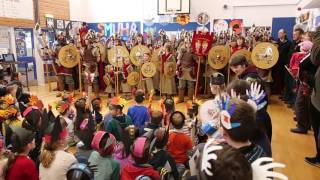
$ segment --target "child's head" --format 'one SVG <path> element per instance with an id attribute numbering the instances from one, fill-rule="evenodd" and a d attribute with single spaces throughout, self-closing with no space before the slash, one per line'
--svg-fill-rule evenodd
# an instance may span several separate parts
<path id="1" fill-rule="evenodd" d="M 163 120 L 163 114 L 162 112 L 157 110 L 152 110 L 154 111 L 151 111 L 150 115 L 151 119 L 151 123 L 154 124 L 161 125 L 161 124 Z"/>
<path id="2" fill-rule="evenodd" d="M 17 154 L 24 153 L 28 153 L 33 149 L 35 148 L 35 135 L 32 131 L 26 130 L 28 129 L 18 127 L 14 127 L 12 130 L 13 130 L 13 135 L 11 136 L 12 150 L 15 153 L 19 153 Z"/>
<path id="3" fill-rule="evenodd" d="M 236 94 L 240 96 L 241 99 L 246 100 L 247 100 L 248 96 L 247 98 L 246 92 L 249 88 L 250 90 L 250 82 L 249 82 L 245 80 L 239 79 L 235 79 L 237 80 L 233 80 L 227 87 L 227 92 L 230 96 L 231 94 L 231 90 L 233 90 Z"/>
<path id="4" fill-rule="evenodd" d="M 72 164 L 70 168 L 68 169 L 66 174 L 67 180 L 90 180 L 94 179 L 94 172 L 87 164 L 79 163 L 74 163 L 76 164 Z"/>
<path id="5" fill-rule="evenodd" d="M 130 58 L 128 57 L 124 57 L 124 64 L 127 65 L 131 64 Z"/>
<path id="6" fill-rule="evenodd" d="M 256 129 L 255 114 L 255 112 L 253 108 L 246 102 L 240 99 L 234 98 L 233 97 L 228 104 L 228 110 L 226 111 L 222 111 L 221 116 L 221 123 L 220 123 L 223 131 L 223 135 L 227 142 L 228 143 L 233 142 L 237 142 L 244 143 L 248 141 L 249 141 Z"/>
<path id="7" fill-rule="evenodd" d="M 182 129 L 182 127 L 183 127 L 185 123 L 185 119 L 186 119 L 184 114 L 183 113 L 179 111 L 176 111 L 172 113 L 170 117 L 170 121 L 174 128 L 177 129 Z"/>
<path id="8" fill-rule="evenodd" d="M 150 154 L 153 147 L 152 148 L 151 141 L 152 141 L 150 138 L 143 136 L 139 137 L 135 140 L 135 141 L 132 148 L 131 154 L 136 164 L 144 164 L 149 162 L 150 158 Z"/>
<path id="9" fill-rule="evenodd" d="M 225 79 L 223 74 L 218 72 L 213 73 L 210 77 L 210 86 L 212 94 L 218 94 L 222 92 L 220 91 L 223 91 L 225 87 Z"/>
<path id="10" fill-rule="evenodd" d="M 139 131 L 135 126 L 131 125 L 124 129 L 122 136 L 122 141 L 124 148 L 122 150 L 122 157 L 128 157 L 130 155 L 131 149 L 132 146 L 135 140 L 139 135 Z"/>
<path id="11" fill-rule="evenodd" d="M 102 105 L 101 98 L 98 97 L 93 99 L 92 100 L 91 102 L 93 110 L 99 112 L 100 112 L 102 107 L 101 108 Z"/>
<path id="12" fill-rule="evenodd" d="M 145 92 L 144 94 L 143 90 L 137 90 L 135 94 L 135 99 L 136 103 L 140 104 L 144 102 L 143 101 L 145 100 Z"/>
<path id="13" fill-rule="evenodd" d="M 143 58 L 144 62 L 149 62 L 150 60 L 150 56 L 151 56 L 149 52 L 146 52 L 143 54 Z"/>
<path id="14" fill-rule="evenodd" d="M 174 100 L 173 101 L 172 97 L 166 97 L 165 101 L 164 99 L 164 104 L 166 112 L 170 112 L 174 111 L 175 107 Z"/>
<path id="15" fill-rule="evenodd" d="M 44 139 L 44 143 L 42 151 L 40 155 L 40 161 L 44 168 L 49 168 L 53 161 L 55 157 L 55 151 L 61 149 L 63 149 L 67 147 L 67 141 L 66 139 L 68 135 L 68 131 L 66 127 L 67 125 L 64 119 L 60 118 L 60 116 L 58 116 L 52 124 L 48 126 L 48 127 L 45 133 Z"/>
<path id="16" fill-rule="evenodd" d="M 114 136 L 110 133 L 108 133 L 104 131 L 98 131 L 95 135 L 93 139 L 91 144 L 92 148 L 98 152 L 99 152 L 100 156 L 104 157 L 112 155 L 113 152 L 116 144 L 116 140 Z"/>
<path id="17" fill-rule="evenodd" d="M 302 52 L 306 52 L 306 53 L 310 52 L 313 45 L 313 43 L 311 41 L 307 40 L 305 41 L 304 41 L 299 44 L 300 48 L 301 53 Z"/>
<path id="18" fill-rule="evenodd" d="M 169 136 L 169 131 L 164 128 L 160 128 L 156 129 L 154 133 L 154 137 L 156 138 L 155 147 L 159 149 L 163 149 L 167 144 Z"/>
<path id="19" fill-rule="evenodd" d="M 229 64 L 231 68 L 232 71 L 238 76 L 242 74 L 244 72 L 248 65 L 249 65 L 247 60 L 245 56 L 243 55 L 238 55 L 231 59 L 231 60 Z"/>
<path id="20" fill-rule="evenodd" d="M 241 46 L 239 47 L 244 46 L 245 42 L 245 38 L 241 36 L 239 37 L 238 37 L 236 42 L 238 47 L 239 46 Z"/>
<path id="21" fill-rule="evenodd" d="M 191 102 L 193 103 L 189 106 L 191 107 L 187 107 L 187 113 L 190 118 L 192 118 L 198 115 L 199 106 L 200 105 L 194 102 Z"/>
<path id="22" fill-rule="evenodd" d="M 115 97 L 111 99 L 110 103 L 111 107 L 110 109 L 112 116 L 117 116 L 122 115 L 122 111 L 124 107 L 125 101 L 125 100 L 119 97 Z"/>
<path id="23" fill-rule="evenodd" d="M 202 171 L 200 171 L 200 173 L 201 179 L 208 180 L 251 180 L 252 178 L 252 171 L 251 166 L 247 159 L 237 150 L 229 146 L 226 146 L 221 150 L 214 151 L 217 156 L 217 159 L 213 161 L 208 161 L 211 165 L 211 170 L 210 170 L 213 175 L 211 176 L 208 175 Z"/>

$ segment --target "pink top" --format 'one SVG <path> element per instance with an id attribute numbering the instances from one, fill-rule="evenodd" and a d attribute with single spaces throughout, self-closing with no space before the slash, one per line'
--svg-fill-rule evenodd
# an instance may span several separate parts
<path id="1" fill-rule="evenodd" d="M 117 144 L 117 145 L 114 152 L 113 157 L 116 160 L 120 163 L 120 168 L 122 168 L 130 164 L 133 164 L 134 162 L 131 156 L 131 153 L 129 156 L 125 157 L 122 156 L 122 151 L 124 147 L 123 143 L 119 143 L 121 144 Z"/>

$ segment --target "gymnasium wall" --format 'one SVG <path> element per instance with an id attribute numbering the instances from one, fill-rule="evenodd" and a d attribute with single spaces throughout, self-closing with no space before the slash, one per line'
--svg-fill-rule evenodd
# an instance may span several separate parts
<path id="1" fill-rule="evenodd" d="M 244 19 L 244 26 L 251 26 L 254 22 L 256 25 L 267 26 L 271 26 L 273 17 L 294 17 L 296 14 L 296 7 L 299 0 L 254 0 L 191 0 L 191 21 L 195 21 L 198 14 L 202 12 L 206 12 L 210 15 L 211 21 L 214 19 L 227 19 L 240 18 Z M 70 0 L 70 16 L 71 20 L 78 20 L 90 22 L 112 22 L 135 21 L 142 21 L 147 18 L 151 17 L 155 17 L 157 22 L 157 0 L 116 0 L 111 2 L 104 0 Z M 222 8 L 224 4 L 228 5 L 227 9 Z"/>
<path id="2" fill-rule="evenodd" d="M 39 8 L 40 24 L 42 27 L 46 27 L 45 14 L 50 14 L 54 16 L 54 18 L 58 19 L 62 19 L 69 20 L 70 18 L 70 5 L 69 0 L 39 0 Z M 80 1 L 82 0 L 77 0 Z"/>

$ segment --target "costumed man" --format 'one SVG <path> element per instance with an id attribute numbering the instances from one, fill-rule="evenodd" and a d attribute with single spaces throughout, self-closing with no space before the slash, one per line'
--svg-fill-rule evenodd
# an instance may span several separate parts
<path id="1" fill-rule="evenodd" d="M 97 62 L 100 61 L 100 54 L 98 53 L 94 53 L 94 48 L 93 43 L 95 42 L 96 38 L 95 34 L 93 30 L 89 30 L 89 32 L 86 36 L 85 41 L 86 44 L 83 50 L 83 55 L 82 53 L 83 59 L 83 64 L 85 69 L 83 75 L 84 73 L 84 78 L 83 76 L 84 82 L 84 87 L 86 92 L 88 92 L 88 87 L 92 85 L 93 90 L 96 94 L 96 96 L 99 92 L 98 70 L 97 66 Z M 90 81 L 90 76 L 94 75 L 94 77 L 92 81 Z"/>
<path id="2" fill-rule="evenodd" d="M 175 77 L 170 77 L 165 74 L 164 73 L 165 65 L 168 63 L 175 63 L 175 58 L 172 53 L 172 46 L 170 43 L 166 43 L 163 48 L 163 52 L 161 54 L 161 66 L 160 73 L 161 73 L 160 77 L 161 89 L 161 93 L 169 96 L 175 94 L 176 92 L 176 88 Z"/>
<path id="3" fill-rule="evenodd" d="M 62 33 L 58 35 L 55 44 L 54 52 L 55 52 L 56 59 L 55 63 L 57 71 L 58 81 L 57 85 L 58 91 L 62 91 L 66 90 L 65 84 L 68 88 L 67 89 L 68 91 L 73 92 L 74 90 L 75 83 L 72 75 L 73 71 L 73 69 L 71 68 L 67 68 L 63 66 L 59 63 L 59 58 L 58 60 L 60 50 L 63 46 L 67 45 L 67 42 L 65 37 L 63 33 Z"/>
<path id="4" fill-rule="evenodd" d="M 184 102 L 185 89 L 187 88 L 188 90 L 188 96 L 189 100 L 192 100 L 195 88 L 195 84 L 196 64 L 196 56 L 192 53 L 191 44 L 189 41 L 186 41 L 179 50 L 177 60 L 178 58 L 177 67 L 177 73 L 176 71 L 179 81 L 179 93 L 178 91 L 179 98 L 178 103 Z"/>

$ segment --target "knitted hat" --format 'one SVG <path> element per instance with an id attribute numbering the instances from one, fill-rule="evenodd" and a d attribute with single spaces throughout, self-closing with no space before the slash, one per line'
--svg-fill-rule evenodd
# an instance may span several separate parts
<path id="1" fill-rule="evenodd" d="M 13 134 L 11 138 L 12 144 L 13 152 L 17 152 L 20 148 L 26 147 L 25 146 L 33 141 L 35 137 L 35 134 L 31 131 L 28 130 L 24 128 L 13 126 L 10 128 L 13 130 Z"/>

